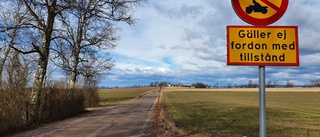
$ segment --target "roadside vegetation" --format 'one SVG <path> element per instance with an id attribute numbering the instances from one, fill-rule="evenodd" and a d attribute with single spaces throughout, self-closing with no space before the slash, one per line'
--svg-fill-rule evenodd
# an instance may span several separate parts
<path id="1" fill-rule="evenodd" d="M 41 100 L 41 104 L 38 113 L 37 121 L 33 121 L 30 117 L 30 111 L 33 106 L 28 102 L 29 100 L 28 96 L 31 92 L 31 89 L 15 88 L 8 89 L 4 90 L 0 90 L 0 128 L 0 135 L 4 135 L 28 128 L 37 126 L 38 124 L 50 122 L 67 118 L 84 112 L 86 107 L 95 106 L 97 105 L 99 98 L 96 89 L 84 89 L 86 88 L 78 89 L 64 89 L 52 87 L 42 89 Z"/>
<path id="2" fill-rule="evenodd" d="M 143 87 L 139 88 L 123 88 L 105 89 L 99 89 L 98 91 L 100 99 L 99 106 L 109 106 L 116 105 L 143 95 L 147 93 L 152 89 L 156 88 L 154 87 Z"/>
<path id="3" fill-rule="evenodd" d="M 163 96 L 162 111 L 162 117 L 165 116 L 161 122 L 174 123 L 173 126 L 168 127 L 161 125 L 166 130 L 158 132 L 158 136 L 164 133 L 170 133 L 174 136 L 193 135 L 200 136 L 233 137 L 245 136 L 252 137 L 259 136 L 259 96 L 257 92 L 222 92 L 217 91 L 213 92 L 209 91 L 202 92 L 164 92 Z M 273 137 L 294 136 L 301 137 L 299 136 L 313 137 L 320 136 L 320 92 L 267 92 L 267 135 Z M 175 130 L 173 131 L 166 131 L 168 130 Z"/>
<path id="4" fill-rule="evenodd" d="M 146 0 L 79 0 L 75 1 L 65 0 L 6 0 L 0 2 L 0 106 L 0 136 L 24 129 L 29 128 L 48 122 L 72 116 L 83 112 L 85 107 L 98 105 L 98 95 L 97 90 L 100 80 L 104 77 L 102 75 L 114 67 L 114 61 L 109 52 L 116 47 L 116 42 L 120 39 L 117 33 L 119 29 L 116 24 L 121 23 L 132 25 L 136 23 L 135 18 L 132 16 L 134 8 L 143 4 Z"/>

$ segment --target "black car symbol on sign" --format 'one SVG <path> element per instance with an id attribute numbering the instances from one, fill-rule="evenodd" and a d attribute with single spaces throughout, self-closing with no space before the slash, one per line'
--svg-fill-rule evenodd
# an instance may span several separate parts
<path id="1" fill-rule="evenodd" d="M 251 14 L 253 12 L 260 12 L 264 14 L 266 14 L 268 12 L 267 8 L 269 7 L 267 6 L 260 6 L 262 5 L 257 2 L 255 1 L 257 0 L 253 0 L 254 5 L 250 5 L 247 7 L 246 8 L 246 12 L 247 14 Z"/>

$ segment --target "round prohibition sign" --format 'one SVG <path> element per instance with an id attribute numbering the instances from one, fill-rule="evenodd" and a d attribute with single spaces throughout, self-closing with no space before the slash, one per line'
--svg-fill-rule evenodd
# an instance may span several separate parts
<path id="1" fill-rule="evenodd" d="M 265 26 L 273 23 L 280 19 L 284 14 L 285 13 L 288 6 L 288 0 L 232 0 L 232 5 L 234 10 L 241 19 L 250 24 L 258 26 Z"/>

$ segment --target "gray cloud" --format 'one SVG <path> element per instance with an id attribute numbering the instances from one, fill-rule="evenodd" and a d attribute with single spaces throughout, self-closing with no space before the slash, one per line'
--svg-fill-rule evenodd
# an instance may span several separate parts
<path id="1" fill-rule="evenodd" d="M 192 5 L 188 5 L 184 4 L 180 5 L 175 5 L 171 7 L 167 6 L 163 3 L 159 2 L 154 2 L 152 5 L 156 10 L 161 15 L 169 17 L 171 19 L 181 19 L 185 17 L 197 18 L 198 14 L 199 15 L 202 8 L 202 6 Z M 169 5 L 173 3 L 171 2 L 170 2 Z M 168 4 L 167 2 L 166 4 Z"/>
<path id="2" fill-rule="evenodd" d="M 197 1 L 187 0 L 180 0 L 172 1 L 166 0 L 160 1 L 154 0 L 150 0 L 150 6 L 137 12 L 144 27 L 139 27 L 139 35 L 134 35 L 136 29 L 127 29 L 129 35 L 123 35 L 123 46 L 129 45 L 137 48 L 127 48 L 132 54 L 128 57 L 128 61 L 121 60 L 119 67 L 110 72 L 109 78 L 123 84 L 131 85 L 137 82 L 147 83 L 153 81 L 167 80 L 171 82 L 191 84 L 193 82 L 204 82 L 210 84 L 220 83 L 220 85 L 225 85 L 229 83 L 243 84 L 247 84 L 250 79 L 257 83 L 258 77 L 258 66 L 226 66 L 226 25 L 248 25 L 237 16 L 232 7 L 231 1 L 221 0 L 201 0 Z M 319 42 L 320 36 L 320 26 L 318 25 L 320 20 L 320 1 L 316 0 L 297 0 L 295 1 L 290 1 L 288 9 L 284 16 L 277 22 L 271 25 L 297 25 L 299 29 L 300 61 L 302 66 L 298 67 L 266 67 L 266 74 L 267 80 L 278 81 L 282 85 L 287 79 L 297 84 L 304 84 L 313 79 L 320 79 L 320 46 Z M 126 51 L 120 55 L 126 56 Z"/>

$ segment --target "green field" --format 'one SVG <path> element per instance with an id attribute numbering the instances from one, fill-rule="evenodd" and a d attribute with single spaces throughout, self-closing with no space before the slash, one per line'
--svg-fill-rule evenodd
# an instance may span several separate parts
<path id="1" fill-rule="evenodd" d="M 212 91 L 188 91 L 181 92 L 164 92 L 164 97 L 163 104 L 169 119 L 175 123 L 177 127 L 183 129 L 189 135 L 193 135 L 221 137 L 243 137 L 241 136 L 255 137 L 259 137 L 259 96 L 258 92 L 248 92 Z M 267 136 L 274 137 L 316 137 L 320 136 L 320 92 L 267 92 Z"/>
<path id="2" fill-rule="evenodd" d="M 155 89 L 155 87 L 146 87 L 144 88 L 124 88 L 106 89 L 99 89 L 98 92 L 99 93 L 100 101 L 99 105 L 102 106 L 107 106 L 116 105 L 123 102 L 128 101 L 146 93 L 152 89 Z"/>

